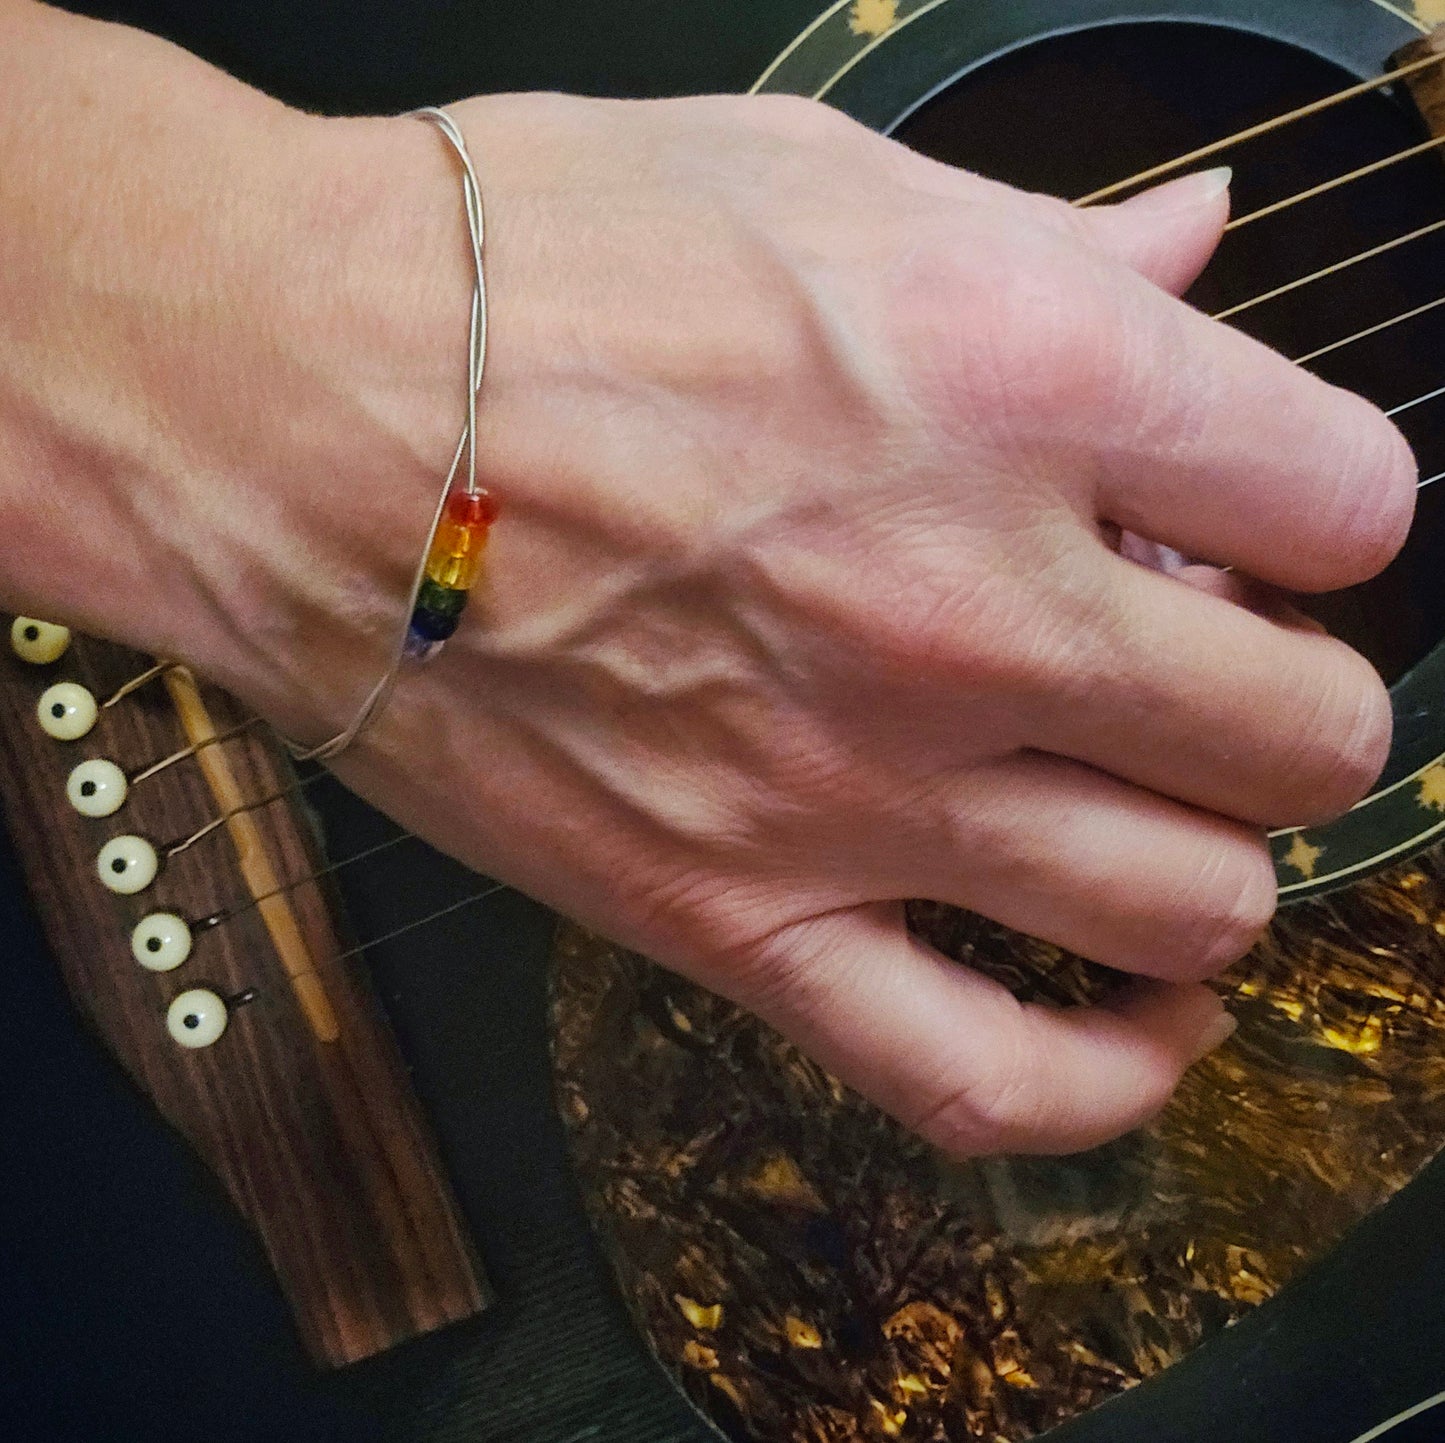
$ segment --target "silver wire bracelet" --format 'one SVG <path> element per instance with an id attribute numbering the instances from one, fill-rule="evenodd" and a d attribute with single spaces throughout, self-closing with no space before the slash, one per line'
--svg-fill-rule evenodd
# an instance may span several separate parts
<path id="1" fill-rule="evenodd" d="M 431 655 L 441 643 L 433 638 L 417 645 L 416 624 L 429 613 L 418 605 L 464 453 L 467 461 L 463 495 L 469 500 L 473 516 L 487 498 L 477 479 L 477 405 L 487 354 L 487 302 L 484 267 L 485 222 L 480 185 L 462 132 L 445 109 L 426 107 L 407 113 L 407 118 L 421 119 L 435 126 L 454 150 L 462 167 L 463 195 L 475 275 L 469 329 L 467 413 L 465 423 L 441 490 L 409 593 L 406 625 L 398 640 L 388 666 L 346 728 L 319 746 L 305 748 L 283 738 L 295 761 L 329 761 L 340 755 L 354 742 L 387 702 L 406 657 Z M 466 598 L 463 587 L 450 622 L 454 625 Z M 485 525 L 489 525 L 495 510 L 487 506 Z"/>

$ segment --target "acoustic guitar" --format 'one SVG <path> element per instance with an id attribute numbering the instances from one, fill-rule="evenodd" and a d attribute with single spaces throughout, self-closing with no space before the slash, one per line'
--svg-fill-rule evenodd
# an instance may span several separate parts
<path id="1" fill-rule="evenodd" d="M 1083 1158 L 952 1164 L 932 1154 L 747 1016 L 429 853 L 314 769 L 294 769 L 263 725 L 188 672 L 19 617 L 0 676 L 1 803 L 33 908 L 78 1011 L 168 1126 L 187 1141 L 257 1237 L 310 1356 L 364 1391 L 372 1375 L 403 1398 L 388 1436 L 498 1440 L 746 1440 L 1300 1439 L 1445 1438 L 1445 1249 L 1436 1240 L 1445 1116 L 1445 486 L 1445 231 L 1445 14 L 1376 0 L 873 0 L 754 7 L 696 3 L 593 7 L 508 49 L 475 6 L 396 75 L 395 45 L 315 11 L 280 52 L 138 5 L 127 12 L 293 100 L 341 109 L 396 108 L 482 89 L 532 85 L 633 94 L 752 88 L 812 95 L 939 159 L 1088 203 L 1206 163 L 1235 165 L 1234 219 L 1222 249 L 1189 300 L 1396 413 L 1423 464 L 1419 519 L 1402 558 L 1377 582 L 1319 602 L 1319 616 L 1369 655 L 1393 687 L 1396 745 L 1375 792 L 1341 821 L 1272 839 L 1285 909 L 1267 941 L 1220 984 L 1241 1028 L 1149 1128 Z M 921 899 L 912 923 L 952 955 L 1057 1006 L 1086 1002 L 1114 984 L 1106 970 Z"/>

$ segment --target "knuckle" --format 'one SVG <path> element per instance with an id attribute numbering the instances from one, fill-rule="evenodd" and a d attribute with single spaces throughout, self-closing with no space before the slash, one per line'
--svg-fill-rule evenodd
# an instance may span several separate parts
<path id="1" fill-rule="evenodd" d="M 788 923 L 751 932 L 718 929 L 705 948 L 705 972 L 708 987 L 738 1002 L 784 1033 L 824 1026 L 833 1013 L 839 993 L 848 983 L 846 960 L 835 955 L 825 958 Z"/>
<path id="2" fill-rule="evenodd" d="M 782 1025 L 784 1019 L 810 1016 L 818 1003 L 818 972 L 808 961 L 764 947 L 711 948 L 711 961 L 725 981 L 727 994 L 775 1026 Z"/>
<path id="3" fill-rule="evenodd" d="M 1357 583 L 1371 578 L 1389 565 L 1403 546 L 1414 517 L 1418 468 L 1412 449 L 1398 428 L 1369 403 L 1351 396 L 1357 419 L 1351 428 L 1346 463 L 1340 469 L 1337 501 L 1338 521 L 1332 529 L 1332 543 L 1336 550 L 1336 572 L 1330 584 L 1345 584 L 1337 579 L 1340 564 L 1348 568 L 1346 580 Z"/>
<path id="4" fill-rule="evenodd" d="M 1023 438 L 1044 424 L 1057 436 L 1073 418 L 1094 414 L 1115 401 L 1120 382 L 1120 357 L 1127 348 L 1117 344 L 1118 317 L 1090 267 L 1077 264 L 1077 249 L 1046 226 L 1025 225 L 972 232 L 961 246 L 956 224 L 936 238 L 921 237 L 896 271 L 891 302 L 897 354 L 907 358 L 916 396 L 944 430 L 968 436 Z"/>
<path id="5" fill-rule="evenodd" d="M 1088 212 L 1062 199 L 1042 192 L 1028 191 L 1016 191 L 1012 193 L 1015 202 L 1025 208 L 1034 221 L 1080 246 L 1094 249 L 1097 245 L 1097 230 Z"/>
<path id="6" fill-rule="evenodd" d="M 1293 803 L 1291 813 L 1281 820 L 1291 824 L 1315 823 L 1338 816 L 1366 795 L 1380 775 L 1388 756 L 1394 724 L 1388 690 L 1368 662 L 1341 642 L 1323 638 L 1333 654 L 1328 665 L 1320 670 L 1319 692 L 1313 715 L 1305 718 L 1293 746 L 1294 757 L 1286 759 L 1280 773 Z"/>
<path id="7" fill-rule="evenodd" d="M 1043 418 L 1050 427 L 1063 427 L 1071 417 L 1091 416 L 1114 405 L 1118 387 L 1117 350 L 1107 342 L 1114 335 L 1114 318 L 1095 302 L 1087 287 L 1073 290 L 1054 281 L 1016 275 L 1011 284 L 995 289 L 993 300 L 981 310 L 980 341 L 987 347 L 974 379 L 992 405 L 1011 420 L 1015 433 Z"/>
<path id="8" fill-rule="evenodd" d="M 1052 535 L 1044 522 L 1011 525 L 1008 545 L 986 564 L 960 565 L 960 547 L 942 536 L 943 555 L 931 548 L 899 548 L 909 579 L 895 588 L 869 592 L 868 627 L 874 630 L 884 667 L 912 687 L 920 683 L 965 688 L 976 704 L 1032 698 L 1036 705 L 1067 705 L 1092 684 L 1121 625 L 1110 598 L 1076 563 L 1077 539 Z"/>
<path id="9" fill-rule="evenodd" d="M 1016 1026 L 1005 1033 L 1014 1040 L 1004 1050 L 992 1049 L 984 1067 L 976 1060 L 963 1063 L 951 1080 L 943 1084 L 928 1106 L 902 1118 L 906 1126 L 945 1153 L 959 1159 L 984 1156 L 1026 1147 L 1041 1122 L 1034 1060 L 1024 1046 L 1025 1030 Z"/>
<path id="10" fill-rule="evenodd" d="M 737 986 L 727 994 L 741 999 L 743 991 L 764 992 L 775 972 L 786 972 L 786 967 L 777 967 L 772 938 L 780 925 L 772 899 L 765 888 L 745 885 L 717 868 L 699 865 L 680 868 L 674 859 L 665 857 L 639 861 L 619 874 L 610 874 L 607 883 L 614 912 L 625 924 L 616 930 L 626 943 L 659 962 L 693 977 L 716 974 Z M 789 981 L 784 975 L 778 985 L 785 988 Z"/>
<path id="11" fill-rule="evenodd" d="M 1187 884 L 1171 913 L 1176 937 L 1170 974 L 1174 980 L 1200 980 L 1217 975 L 1252 950 L 1270 923 L 1277 905 L 1277 882 L 1269 852 L 1260 842 L 1220 846 L 1212 850 L 1208 861 Z"/>

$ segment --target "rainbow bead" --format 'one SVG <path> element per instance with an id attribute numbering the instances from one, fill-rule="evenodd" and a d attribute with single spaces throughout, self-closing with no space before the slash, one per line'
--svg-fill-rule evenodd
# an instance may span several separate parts
<path id="1" fill-rule="evenodd" d="M 455 493 L 447 500 L 427 557 L 423 579 L 409 624 L 406 648 L 407 654 L 424 659 L 434 654 L 456 630 L 470 592 L 480 574 L 490 527 L 499 512 L 496 502 L 486 491 Z"/>

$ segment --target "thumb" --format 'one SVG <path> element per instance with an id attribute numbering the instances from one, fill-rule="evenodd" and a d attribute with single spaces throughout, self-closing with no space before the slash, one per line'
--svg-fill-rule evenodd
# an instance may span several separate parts
<path id="1" fill-rule="evenodd" d="M 1172 294 L 1181 295 L 1201 273 L 1218 246 L 1229 214 L 1229 187 L 1233 172 L 1226 167 L 1187 175 L 1144 192 L 1119 204 L 1087 208 L 1079 214 L 1093 243 Z"/>

